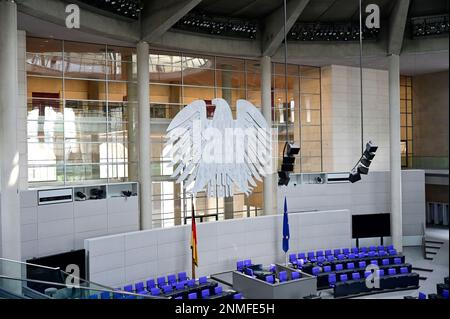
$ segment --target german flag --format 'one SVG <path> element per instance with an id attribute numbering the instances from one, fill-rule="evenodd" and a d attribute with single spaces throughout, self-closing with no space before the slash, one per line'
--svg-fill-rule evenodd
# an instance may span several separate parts
<path id="1" fill-rule="evenodd" d="M 192 200 L 192 213 L 191 232 L 191 241 L 192 259 L 193 267 L 194 269 L 194 265 L 198 267 L 198 258 L 197 239 L 196 228 L 195 215 L 193 199 Z"/>

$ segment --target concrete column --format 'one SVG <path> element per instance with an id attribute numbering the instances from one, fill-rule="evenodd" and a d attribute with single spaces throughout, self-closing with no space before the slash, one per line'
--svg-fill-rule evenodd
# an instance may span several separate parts
<path id="1" fill-rule="evenodd" d="M 391 177 L 390 181 L 391 203 L 391 230 L 392 242 L 397 251 L 401 252 L 403 248 L 402 241 L 402 200 L 401 177 L 401 164 L 400 111 L 400 82 L 399 59 L 399 55 L 393 54 L 389 56 L 389 97 L 390 129 L 390 173 Z"/>
<path id="2" fill-rule="evenodd" d="M 137 101 L 137 84 L 136 86 L 137 77 L 136 70 L 132 64 L 126 63 L 122 63 L 123 67 L 126 68 L 128 80 L 127 85 L 127 99 L 128 103 L 127 107 L 128 121 L 128 129 L 127 133 L 128 141 L 128 177 L 130 181 L 134 181 L 138 180 L 138 170 L 137 166 L 139 153 L 138 152 L 138 117 L 139 115 Z M 129 56 L 127 60 L 132 61 L 132 56 Z"/>
<path id="3" fill-rule="evenodd" d="M 225 70 L 221 72 L 222 88 L 222 98 L 227 101 L 231 109 L 235 109 L 236 105 L 232 105 L 232 88 L 231 90 L 232 82 L 231 84 L 232 78 L 231 67 L 225 65 L 223 68 Z M 234 197 L 224 197 L 224 219 L 234 219 Z"/>
<path id="4" fill-rule="evenodd" d="M 263 115 L 267 122 L 270 128 L 272 126 L 272 98 L 271 89 L 272 85 L 271 58 L 267 56 L 263 56 L 261 59 L 261 91 L 262 111 Z M 277 191 L 275 181 L 275 176 L 272 168 L 271 171 L 264 179 L 263 195 L 263 199 L 264 215 L 270 215 L 277 214 L 277 204 L 276 206 Z M 272 158 L 278 154 L 272 154 Z M 272 151 L 274 148 L 272 146 Z"/>
<path id="5" fill-rule="evenodd" d="M 149 47 L 148 43 L 142 41 L 137 44 L 137 76 L 139 117 L 138 121 L 139 135 L 139 171 L 140 193 L 140 213 L 141 229 L 152 229 L 152 190 L 151 169 L 150 126 L 149 84 Z"/>
<path id="6" fill-rule="evenodd" d="M 19 153 L 17 139 L 18 76 L 18 57 L 17 8 L 15 3 L 10 1 L 0 0 L 0 113 L 0 197 L 0 230 L 1 236 L 0 257 L 16 260 L 21 260 L 21 239 L 19 189 Z"/>

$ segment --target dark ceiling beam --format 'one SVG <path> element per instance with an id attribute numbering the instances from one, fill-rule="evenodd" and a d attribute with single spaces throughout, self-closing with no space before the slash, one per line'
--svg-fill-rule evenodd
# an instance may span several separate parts
<path id="1" fill-rule="evenodd" d="M 264 22 L 265 27 L 262 39 L 262 56 L 271 56 L 275 53 L 282 43 L 284 39 L 284 7 L 282 6 L 267 16 Z M 291 0 L 287 2 L 286 32 L 289 32 L 309 2 L 309 0 Z"/>
<path id="2" fill-rule="evenodd" d="M 229 15 L 233 16 L 237 16 L 241 15 L 247 11 L 256 4 L 258 3 L 258 0 L 252 0 L 250 3 L 246 4 L 242 7 L 237 10 L 236 10 Z"/>
<path id="3" fill-rule="evenodd" d="M 103 36 L 108 38 L 125 41 L 138 41 L 140 37 L 139 22 L 130 22 L 96 13 L 82 7 L 80 7 L 80 29 L 73 29 L 75 32 L 76 30 Z M 65 21 L 67 14 L 65 10 L 67 3 L 62 1 L 54 0 L 16 0 L 18 11 L 37 18 L 65 27 Z M 70 32 L 72 29 L 66 29 Z"/>
<path id="4" fill-rule="evenodd" d="M 397 0 L 396 4 L 391 13 L 389 21 L 389 31 L 388 46 L 387 51 L 388 55 L 393 54 L 399 55 L 402 49 L 405 29 L 408 18 L 408 12 L 410 4 L 410 0 Z"/>
<path id="5" fill-rule="evenodd" d="M 162 36 L 185 15 L 201 2 L 201 0 L 151 0 L 153 1 L 146 2 L 142 13 L 141 14 L 141 39 L 150 43 L 154 42 Z"/>

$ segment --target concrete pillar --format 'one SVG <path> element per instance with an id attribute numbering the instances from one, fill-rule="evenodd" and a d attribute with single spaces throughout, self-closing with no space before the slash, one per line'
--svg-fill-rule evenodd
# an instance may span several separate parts
<path id="1" fill-rule="evenodd" d="M 226 100 L 232 110 L 235 109 L 236 105 L 232 105 L 232 88 L 231 90 L 232 85 L 231 80 L 232 82 L 232 74 L 231 72 L 232 68 L 227 65 L 223 66 L 224 71 L 221 72 L 222 88 L 222 99 Z M 224 219 L 234 219 L 234 197 L 224 197 Z"/>
<path id="2" fill-rule="evenodd" d="M 147 42 L 140 41 L 137 46 L 137 71 L 138 101 L 139 117 L 138 121 L 139 135 L 139 171 L 140 193 L 140 215 L 141 229 L 152 229 L 152 189 L 151 170 L 150 127 L 149 83 L 149 46 Z"/>
<path id="3" fill-rule="evenodd" d="M 391 229 L 392 243 L 397 250 L 397 251 L 401 252 L 403 248 L 402 241 L 402 200 L 401 177 L 401 153 L 400 122 L 400 82 L 399 59 L 399 55 L 393 54 L 389 56 L 389 97 L 390 129 L 390 173 L 391 177 L 390 181 L 391 216 Z"/>
<path id="4" fill-rule="evenodd" d="M 128 140 L 128 177 L 130 181 L 134 181 L 138 180 L 138 170 L 137 166 L 138 160 L 138 116 L 139 116 L 137 100 L 137 87 L 136 83 L 137 79 L 136 69 L 134 68 L 133 64 L 127 63 L 122 63 L 123 67 L 126 68 L 128 81 L 127 84 L 127 97 L 128 105 L 127 103 L 128 126 L 127 136 Z M 125 60 L 130 61 L 134 61 L 131 55 Z"/>
<path id="5" fill-rule="evenodd" d="M 14 2 L 4 0 L 0 0 L 0 113 L 0 213 L 0 230 L 1 236 L 0 257 L 16 260 L 21 260 L 21 239 L 19 189 L 19 153 L 17 139 L 18 76 L 18 57 L 17 8 Z"/>
<path id="6" fill-rule="evenodd" d="M 271 58 L 267 56 L 263 56 L 261 59 L 261 93 L 262 111 L 263 115 L 267 122 L 270 128 L 272 126 L 272 98 L 271 89 L 272 85 Z M 274 173 L 271 168 L 271 172 L 265 176 L 264 180 L 263 195 L 263 199 L 264 215 L 270 215 L 277 214 L 277 204 L 276 206 L 277 190 L 275 184 L 275 177 Z M 278 154 L 272 154 L 272 160 L 274 156 Z M 274 147 L 273 145 L 272 149 L 273 151 Z"/>

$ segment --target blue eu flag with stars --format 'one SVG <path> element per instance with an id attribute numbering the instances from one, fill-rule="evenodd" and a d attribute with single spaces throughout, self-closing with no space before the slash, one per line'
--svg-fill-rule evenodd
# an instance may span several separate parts
<path id="1" fill-rule="evenodd" d="M 286 254 L 289 249 L 289 241 L 290 237 L 289 228 L 288 216 L 287 205 L 287 200 L 285 196 L 284 207 L 283 226 L 283 238 L 282 247 L 284 252 L 285 252 Z"/>

